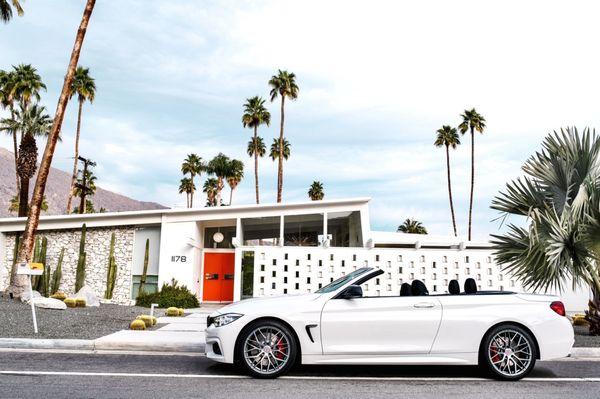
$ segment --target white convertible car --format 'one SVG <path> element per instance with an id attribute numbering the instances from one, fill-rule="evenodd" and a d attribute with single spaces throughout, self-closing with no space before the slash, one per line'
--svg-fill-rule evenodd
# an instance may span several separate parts
<path id="1" fill-rule="evenodd" d="M 250 299 L 228 305 L 207 317 L 206 350 L 208 358 L 220 362 L 241 364 L 253 377 L 273 378 L 288 372 L 294 364 L 395 365 L 479 365 L 487 369 L 496 379 L 519 380 L 532 370 L 537 359 L 544 360 L 568 356 L 574 341 L 573 329 L 565 315 L 563 303 L 556 296 L 524 294 L 501 291 L 478 292 L 474 279 L 467 279 L 462 293 L 458 281 L 450 281 L 447 295 L 429 295 L 424 284 L 419 280 L 403 285 L 399 297 L 364 297 L 360 285 L 384 272 L 378 269 L 360 268 L 311 294 Z"/>

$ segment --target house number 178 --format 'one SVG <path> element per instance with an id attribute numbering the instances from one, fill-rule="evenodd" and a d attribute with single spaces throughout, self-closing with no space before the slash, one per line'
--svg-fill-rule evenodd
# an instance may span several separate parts
<path id="1" fill-rule="evenodd" d="M 176 255 L 171 257 L 171 261 L 174 262 L 186 263 L 187 261 L 187 257 L 185 256 Z"/>

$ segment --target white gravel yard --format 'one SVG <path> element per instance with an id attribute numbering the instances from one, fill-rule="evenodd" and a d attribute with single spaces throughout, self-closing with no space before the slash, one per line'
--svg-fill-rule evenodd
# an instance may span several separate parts
<path id="1" fill-rule="evenodd" d="M 55 310 L 36 308 L 39 333 L 34 335 L 33 330 L 31 310 L 30 306 L 19 301 L 0 297 L 0 338 L 32 338 L 75 339 L 95 339 L 129 327 L 129 323 L 139 315 L 144 314 L 149 314 L 150 309 L 142 307 L 102 304 L 98 307 L 74 308 L 69 308 L 65 310 Z M 164 314 L 164 310 L 157 310 L 156 317 Z"/>

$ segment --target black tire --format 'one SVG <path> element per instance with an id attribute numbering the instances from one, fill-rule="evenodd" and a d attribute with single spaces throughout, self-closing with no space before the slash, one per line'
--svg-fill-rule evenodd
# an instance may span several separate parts
<path id="1" fill-rule="evenodd" d="M 287 373 L 294 366 L 298 352 L 298 345 L 295 336 L 288 326 L 276 320 L 262 320 L 250 324 L 241 331 L 236 342 L 235 354 L 236 362 L 246 373 L 255 378 L 268 379 L 276 378 Z M 274 345 L 279 345 L 283 351 L 287 346 L 287 359 L 282 365 L 271 371 L 261 371 L 264 361 L 258 362 L 248 359 L 245 355 L 245 347 L 248 340 L 254 340 L 254 333 L 259 329 L 270 331 L 278 338 L 280 333 L 286 340 L 277 338 L 277 343 Z M 272 349 L 268 349 L 271 357 L 266 360 L 273 359 L 273 363 L 284 360 L 277 360 L 274 356 L 286 356 L 274 346 L 275 350 L 280 353 L 271 353 Z M 261 351 L 257 356 L 263 354 L 263 356 L 270 356 Z M 271 345 L 264 344 L 270 348 Z M 265 337 L 258 334 L 259 337 Z M 287 340 L 287 345 L 284 344 Z"/>
<path id="2" fill-rule="evenodd" d="M 479 356 L 479 365 L 484 367 L 491 377 L 501 380 L 512 381 L 518 380 L 528 375 L 533 369 L 535 365 L 537 356 L 537 349 L 534 338 L 528 331 L 516 325 L 508 324 L 504 324 L 496 327 L 489 331 L 483 339 Z M 508 351 L 508 355 L 504 354 Z"/>

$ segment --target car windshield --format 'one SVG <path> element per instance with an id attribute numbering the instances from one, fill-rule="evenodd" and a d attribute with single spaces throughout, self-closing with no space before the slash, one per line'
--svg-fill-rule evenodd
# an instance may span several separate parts
<path id="1" fill-rule="evenodd" d="M 316 291 L 316 293 L 327 293 L 332 292 L 336 290 L 352 280 L 368 271 L 373 270 L 370 268 L 362 268 L 354 271 L 336 280 Z"/>

